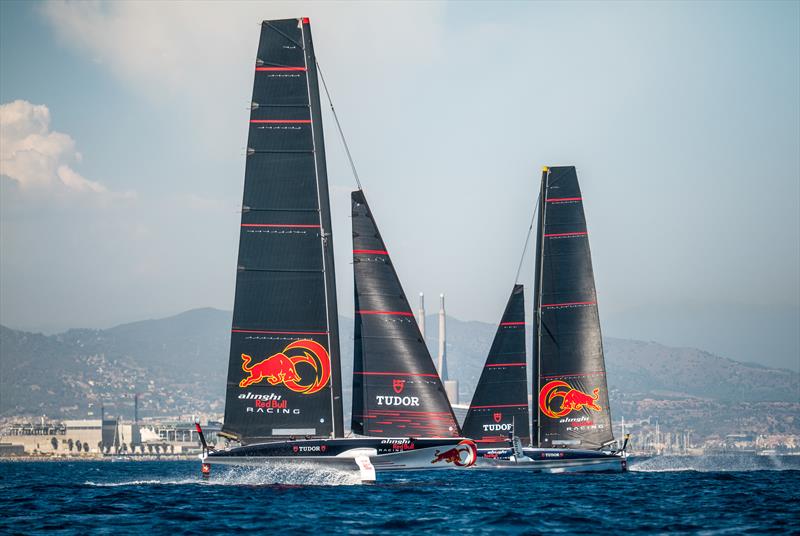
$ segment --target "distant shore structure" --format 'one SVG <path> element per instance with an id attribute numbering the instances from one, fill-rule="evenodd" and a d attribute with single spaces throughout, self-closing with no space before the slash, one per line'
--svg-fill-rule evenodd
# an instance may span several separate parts
<path id="1" fill-rule="evenodd" d="M 418 323 L 419 327 L 423 340 L 425 340 L 425 314 L 424 293 L 420 291 L 419 296 Z"/>
<path id="2" fill-rule="evenodd" d="M 438 341 L 439 345 L 438 360 L 438 367 L 441 380 L 448 398 L 452 404 L 457 404 L 459 400 L 458 397 L 458 380 L 449 380 L 447 364 L 446 335 L 446 323 L 445 300 L 445 296 L 442 292 L 440 296 L 439 325 L 439 336 Z"/>

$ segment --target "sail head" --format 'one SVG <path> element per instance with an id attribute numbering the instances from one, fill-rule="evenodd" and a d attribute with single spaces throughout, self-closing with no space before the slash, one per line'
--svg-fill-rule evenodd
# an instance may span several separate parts
<path id="1" fill-rule="evenodd" d="M 613 440 L 603 349 L 592 264 L 582 197 L 575 167 L 549 167 L 543 172 L 539 211 L 539 223 L 536 262 L 534 358 L 534 401 L 538 423 L 538 443 L 540 447 L 563 446 L 581 448 L 599 448 Z"/>
<path id="2" fill-rule="evenodd" d="M 270 438 L 301 436 L 322 437 L 343 436 L 337 311 L 328 192 L 316 67 L 308 19 L 263 21 L 257 55 L 246 163 L 235 296 L 223 431 L 249 443 Z"/>
<path id="3" fill-rule="evenodd" d="M 375 437 L 456 437 L 460 435 L 459 428 L 441 381 L 373 217 L 363 193 L 360 189 L 351 194 L 352 212 L 355 297 L 355 327 L 352 430 L 356 434 Z"/>

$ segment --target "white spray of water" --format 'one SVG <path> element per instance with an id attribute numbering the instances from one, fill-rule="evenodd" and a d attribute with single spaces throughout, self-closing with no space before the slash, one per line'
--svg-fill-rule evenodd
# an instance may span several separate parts
<path id="1" fill-rule="evenodd" d="M 795 470 L 800 469 L 800 457 L 741 455 L 706 455 L 702 456 L 657 456 L 640 461 L 633 461 L 629 466 L 630 471 L 647 472 L 670 472 L 685 471 L 708 472 L 730 472 L 776 470 Z"/>
<path id="2" fill-rule="evenodd" d="M 290 464 L 286 463 L 260 467 L 233 467 L 224 469 L 214 465 L 211 476 L 207 481 L 200 478 L 199 469 L 196 477 L 179 478 L 145 479 L 117 482 L 101 482 L 87 481 L 85 485 L 105 487 L 163 485 L 243 485 L 248 486 L 271 485 L 326 486 L 359 485 L 361 481 L 357 472 L 325 467 L 313 466 L 300 463 Z"/>

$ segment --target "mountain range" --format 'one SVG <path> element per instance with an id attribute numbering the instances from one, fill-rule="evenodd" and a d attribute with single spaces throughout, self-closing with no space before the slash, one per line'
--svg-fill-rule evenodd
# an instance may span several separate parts
<path id="1" fill-rule="evenodd" d="M 47 415 L 53 417 L 83 417 L 90 413 L 97 415 L 102 405 L 108 414 L 132 418 L 134 394 L 139 393 L 141 416 L 167 416 L 222 412 L 232 313 L 205 307 L 170 317 L 131 323 L 103 330 L 74 329 L 55 335 L 31 333 L 0 326 L 0 417 Z M 777 432 L 796 429 L 800 404 L 800 373 L 739 362 L 693 348 L 674 348 L 653 342 L 608 338 L 604 342 L 613 415 L 625 415 L 627 419 L 648 418 L 651 412 L 664 422 L 674 421 L 676 426 L 698 426 L 702 423 L 683 423 L 690 407 L 702 419 L 702 411 L 727 411 L 728 417 L 717 415 L 714 422 L 745 422 L 761 413 L 779 414 Z M 490 324 L 447 317 L 449 377 L 459 381 L 459 401 L 468 404 L 496 328 Z M 340 323 L 345 408 L 349 408 L 353 344 L 353 320 L 342 316 Z M 438 342 L 434 332 L 426 339 L 434 357 Z M 435 326 L 435 316 L 426 320 L 427 326 Z"/>

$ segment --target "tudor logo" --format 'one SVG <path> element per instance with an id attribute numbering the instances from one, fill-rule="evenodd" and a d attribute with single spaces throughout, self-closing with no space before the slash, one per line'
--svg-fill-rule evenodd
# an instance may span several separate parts
<path id="1" fill-rule="evenodd" d="M 496 423 L 500 423 L 502 419 L 502 413 L 500 412 L 495 412 L 493 415 L 494 422 Z"/>
<path id="2" fill-rule="evenodd" d="M 392 382 L 393 389 L 395 393 L 400 394 L 404 390 L 405 380 L 399 379 L 393 379 L 393 384 Z"/>
<path id="3" fill-rule="evenodd" d="M 504 423 L 502 424 L 487 424 L 483 425 L 483 430 L 486 432 L 509 431 L 512 429 L 512 425 L 509 423 Z"/>
<path id="4" fill-rule="evenodd" d="M 402 396 L 391 396 L 380 395 L 376 396 L 377 406 L 420 406 L 419 397 Z"/>

